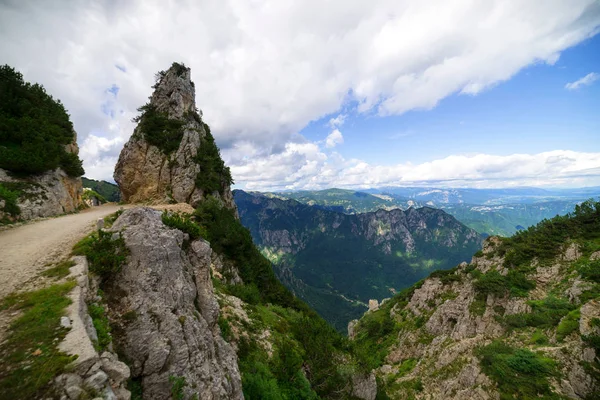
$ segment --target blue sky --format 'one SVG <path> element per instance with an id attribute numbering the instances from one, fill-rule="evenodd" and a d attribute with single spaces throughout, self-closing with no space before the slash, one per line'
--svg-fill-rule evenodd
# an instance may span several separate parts
<path id="1" fill-rule="evenodd" d="M 454 94 L 442 100 L 432 109 L 411 111 L 398 116 L 381 117 L 373 114 L 361 114 L 351 107 L 342 129 L 344 141 L 336 150 L 348 158 L 359 158 L 371 163 L 391 165 L 400 162 L 421 163 L 455 154 L 482 153 L 498 155 L 508 155 L 516 153 L 539 153 L 560 149 L 587 152 L 600 152 L 600 81 L 576 90 L 566 90 L 565 84 L 575 81 L 591 72 L 600 72 L 600 34 L 576 46 L 564 51 L 554 65 L 539 63 L 525 68 L 513 77 L 477 95 Z M 310 123 L 301 133 L 312 141 L 323 140 L 330 133 L 329 120 L 338 114 L 332 114 Z"/>
<path id="2" fill-rule="evenodd" d="M 497 0 L 379 0 L 375 3 L 362 0 L 260 0 L 249 2 L 234 0 L 132 0 L 125 2 L 43 2 L 27 0 L 0 4 L 0 57 L 23 73 L 26 80 L 42 83 L 70 111 L 88 178 L 111 180 L 119 154 L 135 128 L 132 119 L 151 93 L 155 73 L 178 61 L 189 65 L 196 90 L 196 101 L 217 142 L 239 188 L 255 190 L 312 189 L 331 187 L 364 188 L 382 186 L 511 187 L 520 186 L 559 187 L 600 186 L 600 116 L 596 109 L 600 101 L 600 67 L 600 2 L 596 0 L 547 1 Z M 587 77 L 587 81 L 570 90 L 564 86 Z"/>

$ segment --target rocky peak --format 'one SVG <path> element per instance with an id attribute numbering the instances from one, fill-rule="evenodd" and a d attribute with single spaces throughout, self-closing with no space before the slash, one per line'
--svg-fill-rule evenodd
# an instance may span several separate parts
<path id="1" fill-rule="evenodd" d="M 170 118 L 181 119 L 188 113 L 197 112 L 195 101 L 195 86 L 191 79 L 191 69 L 179 63 L 173 63 L 171 67 L 166 71 L 160 71 L 157 75 L 157 82 L 155 86 L 155 90 L 150 99 L 150 104 L 154 105 L 159 112 L 166 113 Z"/>
<path id="2" fill-rule="evenodd" d="M 174 203 L 187 203 L 195 207 L 209 195 L 215 197 L 227 207 L 237 213 L 230 188 L 232 181 L 229 168 L 224 165 L 209 127 L 202 119 L 202 115 L 195 105 L 195 90 L 190 69 L 181 64 L 175 63 L 167 70 L 157 73 L 154 93 L 150 98 L 150 102 L 140 108 L 141 115 L 135 119 L 138 124 L 129 140 L 124 146 L 115 169 L 114 177 L 120 188 L 123 200 L 129 202 Z"/>

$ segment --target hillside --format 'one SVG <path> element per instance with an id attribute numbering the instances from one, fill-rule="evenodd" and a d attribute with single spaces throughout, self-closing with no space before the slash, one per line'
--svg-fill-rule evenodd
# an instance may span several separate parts
<path id="1" fill-rule="evenodd" d="M 102 196 L 105 199 L 110 202 L 120 202 L 120 192 L 118 186 L 114 184 L 110 183 L 106 181 L 100 181 L 83 177 L 82 176 L 82 181 L 83 187 L 91 189 Z"/>
<path id="2" fill-rule="evenodd" d="M 27 82 L 23 79 L 23 75 L 8 65 L 2 65 L 0 69 L 0 225 L 17 221 L 51 216 L 74 211 L 81 205 L 81 196 L 82 188 L 80 176 L 84 174 L 82 163 L 78 155 L 77 137 L 68 114 L 61 102 L 47 93 L 43 86 Z"/>
<path id="3" fill-rule="evenodd" d="M 276 273 L 282 282 L 338 329 L 345 332 L 347 322 L 363 313 L 369 300 L 388 297 L 428 275 L 432 270 L 449 268 L 467 259 L 480 248 L 481 240 L 477 233 L 461 224 L 443 211 L 430 208 L 386 211 L 382 210 L 372 213 L 348 215 L 305 205 L 293 200 L 282 200 L 236 190 L 234 196 L 242 224 L 249 229 L 255 244 L 275 265 Z"/>
<path id="4" fill-rule="evenodd" d="M 470 263 L 463 263 L 449 271 L 435 273 L 389 300 L 376 311 L 365 314 L 350 330 L 356 350 L 370 358 L 369 365 L 377 370 L 377 376 L 391 399 L 435 398 L 464 399 L 563 398 L 590 399 L 599 397 L 600 301 L 600 203 L 586 202 L 569 215 L 545 221 L 508 239 L 492 237 L 485 241 L 483 251 L 475 255 Z"/>

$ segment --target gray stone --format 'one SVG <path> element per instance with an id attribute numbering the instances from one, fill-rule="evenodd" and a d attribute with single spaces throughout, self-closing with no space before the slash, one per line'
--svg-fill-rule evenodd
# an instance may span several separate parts
<path id="1" fill-rule="evenodd" d="M 60 318 L 60 326 L 64 328 L 70 328 L 71 326 L 71 322 L 69 318 L 70 317 L 64 316 Z"/>
<path id="2" fill-rule="evenodd" d="M 108 378 L 107 374 L 102 371 L 98 371 L 84 381 L 84 385 L 89 388 L 97 391 L 101 391 L 104 387 L 108 380 Z"/>
<path id="3" fill-rule="evenodd" d="M 352 383 L 352 394 L 353 396 L 363 400 L 375 400 L 377 393 L 377 387 L 375 374 L 372 371 L 370 374 L 364 375 L 357 375 L 353 376 Z"/>
<path id="4" fill-rule="evenodd" d="M 126 380 L 130 377 L 130 370 L 128 366 L 124 363 L 117 360 L 113 357 L 112 358 L 104 357 L 105 352 L 101 358 L 103 371 L 107 373 L 111 380 L 117 384 L 119 384 Z"/>
<path id="5" fill-rule="evenodd" d="M 214 298 L 210 271 L 212 249 L 207 243 L 201 240 L 193 242 L 183 250 L 184 235 L 181 231 L 167 227 L 162 223 L 160 212 L 147 208 L 135 208 L 126 211 L 116 220 L 110 231 L 121 232 L 130 253 L 127 263 L 113 280 L 113 285 L 106 289 L 107 296 L 111 296 L 111 291 L 117 292 L 115 309 L 135 310 L 137 315 L 135 323 L 123 323 L 123 333 L 115 338 L 124 355 L 131 363 L 131 376 L 142 379 L 143 392 L 148 399 L 167 399 L 171 397 L 169 376 L 180 376 L 196 384 L 195 392 L 202 398 L 213 399 L 242 399 L 241 379 L 237 363 L 237 357 L 231 346 L 222 339 L 216 322 L 219 314 L 218 304 Z"/>
<path id="6" fill-rule="evenodd" d="M 67 386 L 65 390 L 69 399 L 72 400 L 79 400 L 84 391 L 81 387 L 77 386 Z"/>

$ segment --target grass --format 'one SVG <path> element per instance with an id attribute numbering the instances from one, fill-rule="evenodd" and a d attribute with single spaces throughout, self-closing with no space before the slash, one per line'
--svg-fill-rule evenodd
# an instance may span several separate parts
<path id="1" fill-rule="evenodd" d="M 94 346 L 99 353 L 105 350 L 112 341 L 111 332 L 109 321 L 106 315 L 105 309 L 101 305 L 95 304 L 88 304 L 88 312 L 92 320 L 95 329 L 97 333 L 98 339 L 94 344 Z"/>
<path id="2" fill-rule="evenodd" d="M 161 219 L 164 224 L 172 228 L 178 229 L 185 233 L 189 235 L 191 240 L 195 240 L 203 237 L 207 237 L 207 233 L 205 228 L 195 223 L 191 218 L 190 214 L 169 212 L 165 210 L 162 215 Z"/>
<path id="3" fill-rule="evenodd" d="M 21 399 L 42 398 L 48 397 L 49 384 L 54 377 L 64 372 L 66 367 L 75 358 L 60 352 L 56 346 L 69 330 L 60 327 L 60 319 L 64 314 L 64 310 L 72 301 L 66 296 L 76 285 L 74 280 L 32 292 L 10 295 L 4 299 L 0 305 L 0 310 L 20 311 L 21 315 L 11 324 L 7 339 L 0 347 L 0 398 L 17 400 Z"/>
<path id="4" fill-rule="evenodd" d="M 579 309 L 577 309 L 569 312 L 560 322 L 557 328 L 557 340 L 562 341 L 569 335 L 579 329 L 579 320 L 581 316 L 581 313 Z"/>
<path id="5" fill-rule="evenodd" d="M 549 296 L 542 300 L 531 300 L 526 303 L 532 307 L 532 312 L 509 315 L 504 317 L 504 321 L 510 328 L 523 328 L 528 326 L 542 328 L 551 328 L 557 325 L 565 315 L 566 315 L 575 307 L 568 300 Z"/>
<path id="6" fill-rule="evenodd" d="M 59 263 L 53 267 L 43 271 L 40 275 L 45 277 L 57 279 L 61 279 L 69 275 L 70 269 L 72 267 L 75 265 L 75 262 L 71 260 L 66 260 Z"/>

